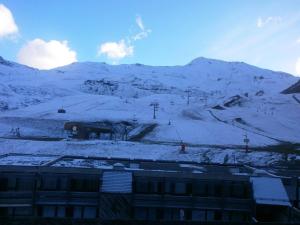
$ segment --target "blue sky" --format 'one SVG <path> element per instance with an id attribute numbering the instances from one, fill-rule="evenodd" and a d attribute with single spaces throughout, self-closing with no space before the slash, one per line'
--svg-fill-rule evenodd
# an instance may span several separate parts
<path id="1" fill-rule="evenodd" d="M 228 61 L 243 61 L 247 63 L 266 68 L 300 74 L 300 0 L 229 1 L 212 0 L 208 1 L 176 0 L 123 1 L 117 0 L 104 1 L 94 0 L 53 0 L 49 1 L 27 0 L 0 0 L 0 4 L 10 11 L 16 29 L 12 29 L 1 32 L 1 26 L 10 27 L 0 20 L 0 55 L 4 58 L 40 68 L 50 68 L 76 61 L 102 61 L 110 63 L 140 63 L 152 65 L 184 65 L 198 56 L 220 59 Z"/>

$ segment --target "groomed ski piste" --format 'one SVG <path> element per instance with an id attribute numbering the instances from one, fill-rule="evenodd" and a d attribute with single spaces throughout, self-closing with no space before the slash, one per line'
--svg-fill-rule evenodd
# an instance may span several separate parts
<path id="1" fill-rule="evenodd" d="M 297 78 L 289 74 L 262 69 L 239 62 L 227 62 L 203 58 L 197 58 L 187 65 L 167 67 L 163 66 L 148 66 L 140 64 L 124 65 L 110 65 L 103 63 L 76 63 L 63 67 L 46 71 L 34 69 L 1 59 L 0 63 L 0 154 L 16 153 L 115 157 L 147 159 L 157 159 L 220 163 L 243 163 L 251 165 L 269 165 L 278 164 L 290 165 L 300 163 L 300 103 L 295 99 L 300 99 L 300 94 L 282 94 L 281 92 L 296 82 Z M 156 124 L 155 128 L 136 141 L 104 140 L 77 140 L 69 138 L 64 130 L 64 123 L 70 121 L 82 121 L 86 122 L 107 121 L 113 122 L 126 121 L 142 124 Z M 179 151 L 181 142 L 186 143 L 186 153 L 182 155 Z M 250 140 L 249 147 L 251 152 L 246 152 L 244 140 L 246 136 Z M 11 131 L 18 128 L 22 137 L 16 139 Z M 153 119 L 153 103 L 159 103 L 155 119 Z M 59 108 L 65 109 L 67 113 L 56 113 Z"/>

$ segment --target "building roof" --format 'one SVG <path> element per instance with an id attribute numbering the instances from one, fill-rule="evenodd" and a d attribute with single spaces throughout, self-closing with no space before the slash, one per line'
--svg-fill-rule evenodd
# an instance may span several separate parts
<path id="1" fill-rule="evenodd" d="M 251 177 L 250 179 L 251 181 L 253 186 L 254 198 L 257 204 L 275 205 L 286 206 L 291 206 L 291 204 L 288 196 L 284 186 L 280 178 L 270 177 Z"/>

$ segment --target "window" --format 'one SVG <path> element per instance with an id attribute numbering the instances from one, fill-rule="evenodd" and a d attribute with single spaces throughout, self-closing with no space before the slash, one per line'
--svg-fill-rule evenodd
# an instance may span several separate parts
<path id="1" fill-rule="evenodd" d="M 214 188 L 215 184 L 211 182 L 209 182 L 206 186 L 207 196 L 211 196 L 211 197 L 215 196 L 215 193 Z"/>
<path id="2" fill-rule="evenodd" d="M 73 214 L 73 218 L 82 218 L 82 207 L 78 206 L 75 206 L 74 209 Z"/>
<path id="3" fill-rule="evenodd" d="M 61 206 L 58 206 L 57 209 L 57 217 L 62 218 L 64 218 L 66 215 L 66 211 L 65 207 Z"/>
<path id="4" fill-rule="evenodd" d="M 173 211 L 172 213 L 172 208 L 165 208 L 164 211 L 164 220 L 172 220 L 172 215 Z"/>
<path id="5" fill-rule="evenodd" d="M 0 207 L 0 217 L 3 217 L 8 216 L 8 208 L 6 207 Z"/>
<path id="6" fill-rule="evenodd" d="M 156 211 L 156 219 L 159 220 L 163 220 L 164 216 L 164 209 L 162 208 L 157 208 Z"/>
<path id="7" fill-rule="evenodd" d="M 56 209 L 55 206 L 43 206 L 43 212 L 42 216 L 45 217 L 55 217 L 55 213 Z"/>
<path id="8" fill-rule="evenodd" d="M 185 212 L 185 220 L 191 220 L 192 218 L 192 211 L 190 209 L 186 209 L 184 210 Z"/>
<path id="9" fill-rule="evenodd" d="M 214 220 L 218 221 L 222 220 L 222 212 L 220 211 L 215 211 L 214 216 Z"/>
<path id="10" fill-rule="evenodd" d="M 45 190 L 57 190 L 57 178 L 45 177 L 47 178 L 43 178 L 42 181 L 42 188 L 40 189 Z"/>
<path id="11" fill-rule="evenodd" d="M 136 209 L 135 207 L 134 214 L 134 218 L 138 220 L 147 220 L 147 208 L 141 207 L 137 207 Z"/>
<path id="12" fill-rule="evenodd" d="M 216 183 L 214 188 L 215 190 L 215 195 L 214 196 L 218 197 L 222 197 L 223 191 L 223 189 L 222 184 L 217 183 L 217 185 Z"/>
<path id="13" fill-rule="evenodd" d="M 207 221 L 213 221 L 214 219 L 214 211 L 210 210 L 207 210 Z"/>
<path id="14" fill-rule="evenodd" d="M 205 221 L 206 219 L 206 214 L 205 210 L 193 210 L 192 213 L 192 220 L 197 221 Z"/>
<path id="15" fill-rule="evenodd" d="M 84 207 L 83 218 L 96 218 L 97 216 L 97 208 L 95 207 Z"/>
<path id="16" fill-rule="evenodd" d="M 164 187 L 163 182 L 157 182 L 157 193 L 163 193 L 164 192 L 164 188 L 162 187 Z"/>
<path id="17" fill-rule="evenodd" d="M 156 209 L 154 208 L 148 208 L 148 220 L 155 220 L 156 218 Z"/>
<path id="18" fill-rule="evenodd" d="M 147 182 L 145 181 L 137 181 L 135 186 L 136 188 L 136 192 L 139 193 L 147 193 L 148 185 L 147 187 Z"/>
<path id="19" fill-rule="evenodd" d="M 33 189 L 34 179 L 32 178 L 22 177 L 20 177 L 16 179 L 16 190 L 23 191 L 31 191 Z"/>
<path id="20" fill-rule="evenodd" d="M 243 212 L 237 212 L 233 211 L 231 215 L 231 220 L 233 221 L 240 222 L 244 220 L 244 217 Z"/>
<path id="21" fill-rule="evenodd" d="M 98 192 L 99 190 L 99 180 L 97 179 L 71 179 L 70 185 L 70 189 L 71 191 L 86 192 Z"/>
<path id="22" fill-rule="evenodd" d="M 0 181 L 0 191 L 7 191 L 8 189 L 8 179 L 6 178 L 1 178 Z"/>
<path id="23" fill-rule="evenodd" d="M 174 188 L 174 184 L 169 181 L 165 182 L 165 183 L 164 187 L 165 186 L 164 190 L 165 188 L 165 193 L 173 193 Z"/>
<path id="24" fill-rule="evenodd" d="M 30 207 L 15 207 L 14 210 L 14 215 L 17 216 L 28 216 L 32 215 L 32 208 Z"/>
<path id="25" fill-rule="evenodd" d="M 99 179 L 95 178 L 97 179 L 89 179 L 85 180 L 84 185 L 84 189 L 89 192 L 98 192 L 99 190 Z"/>
<path id="26" fill-rule="evenodd" d="M 57 182 L 57 190 L 68 190 L 68 179 L 65 177 L 60 177 Z"/>
<path id="27" fill-rule="evenodd" d="M 193 193 L 193 187 L 192 183 L 187 183 L 186 186 L 186 194 L 188 195 L 192 195 Z"/>
<path id="28" fill-rule="evenodd" d="M 178 194 L 185 194 L 186 192 L 186 184 L 184 183 L 176 183 L 175 186 L 175 193 Z"/>
<path id="29" fill-rule="evenodd" d="M 73 217 L 73 207 L 72 206 L 68 206 L 67 208 L 66 206 L 66 210 L 65 213 L 66 217 L 71 218 Z"/>
<path id="30" fill-rule="evenodd" d="M 149 181 L 148 184 L 148 192 L 151 193 L 157 193 L 157 183 L 155 182 Z"/>
<path id="31" fill-rule="evenodd" d="M 194 186 L 193 190 L 194 194 L 199 196 L 206 197 L 207 195 L 207 190 L 206 183 L 204 182 L 198 182 L 194 184 Z"/>
<path id="32" fill-rule="evenodd" d="M 243 198 L 244 194 L 244 190 L 243 185 L 237 183 L 233 183 L 231 186 L 231 196 L 234 197 L 239 198 Z"/>

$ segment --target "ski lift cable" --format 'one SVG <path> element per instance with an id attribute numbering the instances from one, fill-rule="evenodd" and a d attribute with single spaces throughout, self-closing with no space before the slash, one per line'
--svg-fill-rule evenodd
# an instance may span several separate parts
<path id="1" fill-rule="evenodd" d="M 181 141 L 179 142 L 183 142 L 183 141 L 177 129 L 173 123 L 173 126 L 175 130 L 179 140 Z"/>

